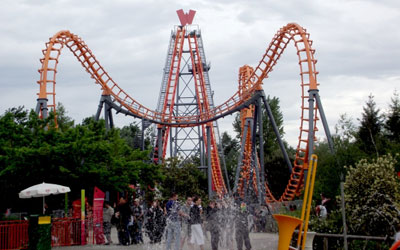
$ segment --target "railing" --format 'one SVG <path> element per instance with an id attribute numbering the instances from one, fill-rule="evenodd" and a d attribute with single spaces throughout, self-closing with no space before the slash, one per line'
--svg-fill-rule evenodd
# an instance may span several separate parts
<path id="1" fill-rule="evenodd" d="M 320 241 L 319 246 L 321 250 L 327 250 L 332 248 L 333 247 L 342 246 L 343 241 L 345 236 L 349 243 L 352 241 L 356 240 L 360 240 L 364 242 L 365 246 L 367 245 L 368 241 L 382 242 L 393 242 L 393 237 L 386 236 L 386 237 L 381 236 L 377 236 L 355 235 L 350 235 L 336 234 L 320 233 L 316 233 L 314 240 L 314 242 L 316 241 Z M 331 245 L 331 247 L 328 246 Z"/>
<path id="2" fill-rule="evenodd" d="M 0 250 L 21 249 L 26 249 L 28 246 L 28 228 L 29 224 L 28 221 L 20 220 L 14 220 L 10 221 L 0 221 Z"/>
<path id="3" fill-rule="evenodd" d="M 64 218 L 60 219 L 57 219 L 53 220 L 52 225 L 51 233 L 52 237 L 52 246 L 64 246 L 81 245 L 81 221 L 80 219 L 70 218 Z"/>
<path id="4" fill-rule="evenodd" d="M 81 237 L 81 220 L 78 218 L 56 218 L 52 220 L 51 237 L 51 241 L 52 247 L 65 246 L 95 244 L 94 226 L 92 217 L 90 217 L 85 219 L 85 242 L 82 244 Z M 10 221 L 0 221 L 0 250 L 28 249 L 29 240 L 28 228 L 29 226 L 29 221 L 25 220 L 12 220 Z"/>
<path id="5" fill-rule="evenodd" d="M 52 241 L 52 247 L 61 246 L 83 245 L 90 244 L 95 244 L 94 229 L 93 218 L 88 216 L 85 220 L 85 242 L 82 242 L 81 233 L 81 220 L 78 218 L 59 218 L 53 219 L 52 224 L 52 229 L 51 233 Z"/>

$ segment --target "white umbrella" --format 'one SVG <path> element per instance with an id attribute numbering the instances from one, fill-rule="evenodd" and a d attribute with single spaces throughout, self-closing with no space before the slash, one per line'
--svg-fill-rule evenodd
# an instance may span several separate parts
<path id="1" fill-rule="evenodd" d="M 38 184 L 30 187 L 21 191 L 19 194 L 19 198 L 26 198 L 39 197 L 43 197 L 43 215 L 45 212 L 45 207 L 44 209 L 45 203 L 45 196 L 48 196 L 52 194 L 57 194 L 66 193 L 71 191 L 69 187 L 64 186 L 55 184 L 45 183 L 43 182 L 42 184 Z"/>

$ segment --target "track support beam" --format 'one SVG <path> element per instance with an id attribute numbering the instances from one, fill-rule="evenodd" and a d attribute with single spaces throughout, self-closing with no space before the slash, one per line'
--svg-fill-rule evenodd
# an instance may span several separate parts
<path id="1" fill-rule="evenodd" d="M 261 91 L 261 97 L 263 101 L 265 108 L 267 114 L 270 122 L 275 134 L 280 148 L 285 160 L 287 165 L 290 172 L 291 174 L 292 172 L 292 165 L 290 161 L 290 159 L 287 153 L 283 142 L 277 126 L 276 123 L 275 119 L 273 115 L 267 99 L 266 99 L 264 91 Z"/>
<path id="2" fill-rule="evenodd" d="M 262 191 L 260 183 L 260 173 L 259 164 L 257 153 L 257 144 L 256 146 L 257 138 L 257 128 L 259 115 L 258 115 L 260 107 L 258 106 L 258 102 L 253 106 L 255 106 L 254 115 L 253 113 L 254 118 L 252 122 L 252 130 L 251 134 L 252 142 L 252 149 L 251 158 L 252 160 L 251 165 L 253 169 L 253 175 L 255 175 L 257 190 L 257 195 L 259 204 L 261 204 L 262 200 Z"/>
<path id="3" fill-rule="evenodd" d="M 106 130 L 110 130 L 109 129 L 114 127 L 114 124 L 112 112 L 112 106 L 108 104 L 113 102 L 110 95 L 104 94 L 103 94 L 100 99 L 97 111 L 95 116 L 95 120 L 97 121 L 100 119 L 100 115 L 104 105 L 104 115 Z"/>
<path id="4" fill-rule="evenodd" d="M 261 187 L 260 186 L 261 200 L 261 204 L 265 204 L 265 171 L 264 166 L 265 168 L 264 157 L 264 146 L 263 127 L 262 101 L 260 97 L 257 100 L 258 109 L 258 113 L 259 129 L 259 151 L 260 159 L 259 157 L 260 167 Z"/>
<path id="5" fill-rule="evenodd" d="M 41 114 L 41 116 L 44 120 L 45 119 L 48 117 L 48 109 L 47 105 L 48 99 L 46 98 L 38 98 L 37 100 L 37 104 L 35 112 L 38 114 Z"/>
<path id="6" fill-rule="evenodd" d="M 325 133 L 328 143 L 330 150 L 332 154 L 335 152 L 332 137 L 330 131 L 325 114 L 322 104 L 319 94 L 319 90 L 313 90 L 312 92 L 310 91 L 314 97 L 319 111 L 320 116 L 324 129 Z"/>
<path id="7" fill-rule="evenodd" d="M 212 166 L 211 147 L 211 131 L 210 126 L 208 126 L 206 127 L 207 145 L 207 160 L 208 166 L 207 170 L 208 186 L 208 195 L 210 200 L 211 200 L 213 195 L 212 186 Z"/>

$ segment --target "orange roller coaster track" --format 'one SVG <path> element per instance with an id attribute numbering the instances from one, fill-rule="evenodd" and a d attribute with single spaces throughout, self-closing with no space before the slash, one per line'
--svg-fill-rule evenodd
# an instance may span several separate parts
<path id="1" fill-rule="evenodd" d="M 316 115 L 318 109 L 329 141 L 331 142 L 329 131 L 323 111 L 318 92 L 317 72 L 315 66 L 317 61 L 314 57 L 315 51 L 312 46 L 309 33 L 296 23 L 289 23 L 277 32 L 259 63 L 242 84 L 248 87 L 240 89 L 225 102 L 212 108 L 203 110 L 198 115 L 184 116 L 174 116 L 166 107 L 160 112 L 147 108 L 134 99 L 117 84 L 104 69 L 89 48 L 80 37 L 68 31 L 61 31 L 57 33 L 46 43 L 46 47 L 43 51 L 43 57 L 40 61 L 42 65 L 39 70 L 40 78 L 38 82 L 40 86 L 36 111 L 41 117 L 46 117 L 49 108 L 56 110 L 56 104 L 55 100 L 56 92 L 55 88 L 58 63 L 62 48 L 67 47 L 71 51 L 97 84 L 101 86 L 104 94 L 110 95 L 112 100 L 111 104 L 113 108 L 135 117 L 141 118 L 157 124 L 173 127 L 192 127 L 208 123 L 257 103 L 260 105 L 263 100 L 265 105 L 265 95 L 262 88 L 263 80 L 267 78 L 289 43 L 293 41 L 297 52 L 300 70 L 301 102 L 300 133 L 293 168 L 289 182 L 283 195 L 279 198 L 273 197 L 266 184 L 262 183 L 260 187 L 264 194 L 267 201 L 281 201 L 290 200 L 299 194 L 303 185 L 304 173 L 308 168 L 309 157 L 312 152 L 315 139 L 316 123 L 320 118 Z M 222 178 L 218 187 L 222 193 L 226 192 Z M 263 163 L 260 167 L 262 181 L 264 173 Z M 260 156 L 260 160 L 262 163 L 264 158 Z"/>

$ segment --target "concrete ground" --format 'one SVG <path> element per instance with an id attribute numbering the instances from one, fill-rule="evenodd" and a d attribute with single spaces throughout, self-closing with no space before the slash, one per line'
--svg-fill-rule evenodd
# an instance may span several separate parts
<path id="1" fill-rule="evenodd" d="M 117 245 L 118 242 L 116 229 L 113 226 L 112 231 L 112 235 L 113 245 L 89 245 L 83 246 L 61 247 L 55 247 L 52 249 L 65 250 L 71 250 L 98 249 L 100 250 L 104 249 L 114 250 L 121 249 L 144 250 L 165 250 L 165 245 L 164 241 L 160 244 L 149 244 L 148 238 L 145 238 L 145 244 L 136 245 L 124 246 Z M 277 249 L 278 241 L 278 234 L 262 233 L 251 233 L 250 238 L 252 246 L 252 250 L 272 250 Z M 208 233 L 204 247 L 204 250 L 211 250 L 210 235 Z M 196 250 L 200 248 L 198 247 L 188 248 L 186 244 L 182 250 Z M 230 250 L 221 246 L 220 246 L 218 250 Z M 234 242 L 234 249 L 231 250 L 237 250 L 235 239 Z M 244 245 L 243 248 L 245 250 Z"/>

